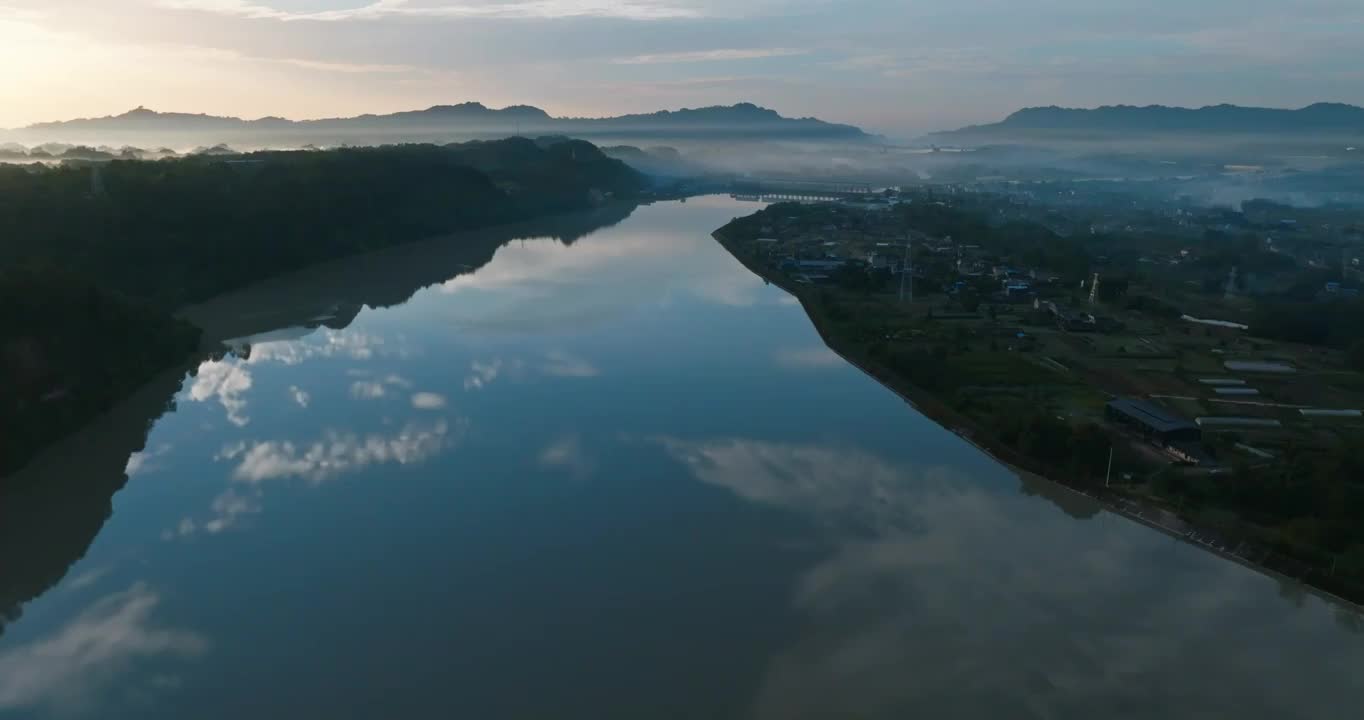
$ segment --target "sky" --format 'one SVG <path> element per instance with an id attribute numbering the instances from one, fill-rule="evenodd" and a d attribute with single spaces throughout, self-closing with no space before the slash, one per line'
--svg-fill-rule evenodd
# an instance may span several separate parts
<path id="1" fill-rule="evenodd" d="M 1164 104 L 1196 106 L 1223 102 L 1292 108 L 1323 100 L 1364 104 L 1364 3 L 1359 0 L 901 0 L 107 0 L 0 0 L 0 127 L 120 113 L 135 107 L 250 117 L 273 115 L 298 119 L 399 111 L 472 100 L 496 107 L 530 103 L 560 116 L 595 116 L 751 101 L 793 116 L 815 116 L 898 136 L 997 120 L 1017 108 L 1038 105 Z"/>

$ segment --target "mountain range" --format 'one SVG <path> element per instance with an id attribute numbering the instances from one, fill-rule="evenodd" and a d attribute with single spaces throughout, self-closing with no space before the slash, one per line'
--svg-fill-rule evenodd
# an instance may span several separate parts
<path id="1" fill-rule="evenodd" d="M 46 142 L 114 143 L 136 139 L 155 144 L 192 143 L 334 143 L 400 139 L 410 141 L 519 134 L 625 138 L 642 137 L 719 140 L 738 139 L 789 139 L 862 140 L 870 137 L 859 128 L 810 118 L 790 118 L 750 103 L 599 118 L 555 117 L 537 107 L 521 105 L 495 109 L 474 101 L 382 115 L 368 114 L 353 117 L 298 121 L 277 117 L 247 119 L 197 114 L 159 112 L 140 107 L 120 115 L 35 124 L 12 132 L 13 139 Z"/>
<path id="2" fill-rule="evenodd" d="M 1014 137 L 1040 134 L 1081 133 L 1109 133 L 1170 134 L 1174 133 L 1283 134 L 1327 133 L 1364 136 L 1364 108 L 1340 103 L 1318 103 L 1298 109 L 1246 107 L 1225 104 L 1196 108 L 1117 105 L 1086 109 L 1055 107 L 1033 107 L 1019 110 L 997 123 L 972 126 L 949 132 L 935 134 L 937 138 Z"/>

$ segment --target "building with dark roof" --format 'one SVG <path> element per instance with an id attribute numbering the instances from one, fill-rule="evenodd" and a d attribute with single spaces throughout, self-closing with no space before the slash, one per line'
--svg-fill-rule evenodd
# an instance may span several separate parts
<path id="1" fill-rule="evenodd" d="M 1109 421 L 1132 428 L 1148 439 L 1164 445 L 1175 443 L 1196 443 L 1201 441 L 1201 429 L 1195 424 L 1147 401 L 1130 398 L 1117 398 L 1107 404 L 1104 415 Z"/>

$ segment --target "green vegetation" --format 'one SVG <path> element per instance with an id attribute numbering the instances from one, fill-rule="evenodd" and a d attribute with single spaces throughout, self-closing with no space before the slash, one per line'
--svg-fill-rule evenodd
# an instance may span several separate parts
<path id="1" fill-rule="evenodd" d="M 0 344 L 0 364 L 6 380 L 0 384 L 0 470 L 14 470 L 31 450 L 70 431 L 111 406 L 164 369 L 180 363 L 198 348 L 200 330 L 152 307 L 102 290 L 88 280 L 62 271 L 33 272 L 21 269 L 0 273 L 0 327 L 4 327 L 4 340 Z"/>
<path id="2" fill-rule="evenodd" d="M 1320 303 L 1296 302 L 1262 303 L 1257 305 L 1250 325 L 1253 334 L 1265 338 L 1345 349 L 1364 341 L 1364 300 Z"/>
<path id="3" fill-rule="evenodd" d="M 1318 270 L 1299 271 L 1288 252 L 1262 252 L 1263 240 L 1214 233 L 1193 250 L 1180 250 L 1182 243 L 1132 230 L 1075 235 L 1082 221 L 1052 208 L 1033 212 L 1047 224 L 1016 218 L 1018 204 L 977 192 L 943 200 L 925 191 L 907 194 L 913 202 L 867 209 L 844 206 L 779 204 L 726 225 L 716 235 L 745 265 L 798 297 L 830 345 L 933 416 L 1012 464 L 1088 492 L 1171 509 L 1250 559 L 1346 596 L 1364 598 L 1364 433 L 1356 418 L 1302 415 L 1297 408 L 1358 409 L 1364 403 L 1364 305 L 1345 284 L 1324 280 Z M 1187 417 L 1242 416 L 1280 421 L 1272 428 L 1204 430 L 1202 446 L 1162 447 L 1106 421 L 1103 407 L 1114 395 L 1149 399 Z M 1289 374 L 1236 373 L 1223 364 L 1230 359 L 1288 364 Z M 899 296 L 905 237 L 912 238 L 913 298 Z M 1246 324 L 1200 325 L 1181 319 L 1185 313 Z M 1151 258 L 1133 248 L 1156 244 L 1171 254 Z M 1088 282 L 1096 273 L 1103 278 L 1092 301 Z M 1205 378 L 1228 378 L 1235 395 Z M 1283 276 L 1239 275 L 1232 267 Z M 1276 288 L 1250 297 L 1245 286 Z M 1113 485 L 1104 487 L 1112 450 Z M 1186 219 L 1170 232 L 1189 232 Z"/>
<path id="4" fill-rule="evenodd" d="M 1297 574 L 1337 593 L 1358 599 L 1364 591 L 1364 464 L 1364 434 L 1357 433 L 1343 442 L 1326 446 L 1292 445 L 1285 449 L 1281 462 L 1253 467 L 1239 463 L 1225 474 L 1194 476 L 1176 473 L 1157 474 L 1148 489 L 1156 496 L 1180 508 L 1182 514 L 1208 530 L 1218 531 L 1232 538 L 1249 540 L 1270 551 L 1267 559 L 1278 569 Z"/>
<path id="5" fill-rule="evenodd" d="M 93 166 L 0 166 L 0 372 L 7 378 L 0 391 L 0 427 L 5 428 L 0 454 L 0 474 L 19 467 L 43 444 L 76 428 L 157 372 L 182 362 L 195 350 L 197 331 L 172 317 L 177 308 L 250 283 L 324 260 L 448 233 L 587 208 L 610 197 L 629 197 L 641 187 L 640 175 L 586 142 L 513 140 L 445 146 L 406 146 L 314 152 L 277 152 L 153 161 L 115 161 Z"/>

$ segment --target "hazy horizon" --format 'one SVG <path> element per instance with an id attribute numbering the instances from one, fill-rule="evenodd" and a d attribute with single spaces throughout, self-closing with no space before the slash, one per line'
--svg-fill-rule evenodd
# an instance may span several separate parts
<path id="1" fill-rule="evenodd" d="M 815 0 L 796 9 L 767 0 L 731 3 L 702 0 L 0 0 L 0 62 L 17 69 L 0 89 L 0 129 L 41 122 L 116 115 L 140 106 L 164 112 L 304 119 L 387 113 L 476 100 L 492 107 L 535 105 L 558 117 L 595 117 L 752 101 L 791 117 L 811 116 L 897 137 L 995 121 L 1023 106 L 1174 105 L 1195 107 L 1223 103 L 1270 107 L 1300 107 L 1321 101 L 1364 103 L 1364 8 L 1357 2 L 1310 0 L 1289 6 L 1269 0 L 1189 4 L 1160 0 L 1143 7 L 1114 7 L 1076 0 L 1041 0 L 1024 9 L 1002 0 L 895 2 L 888 0 Z"/>

